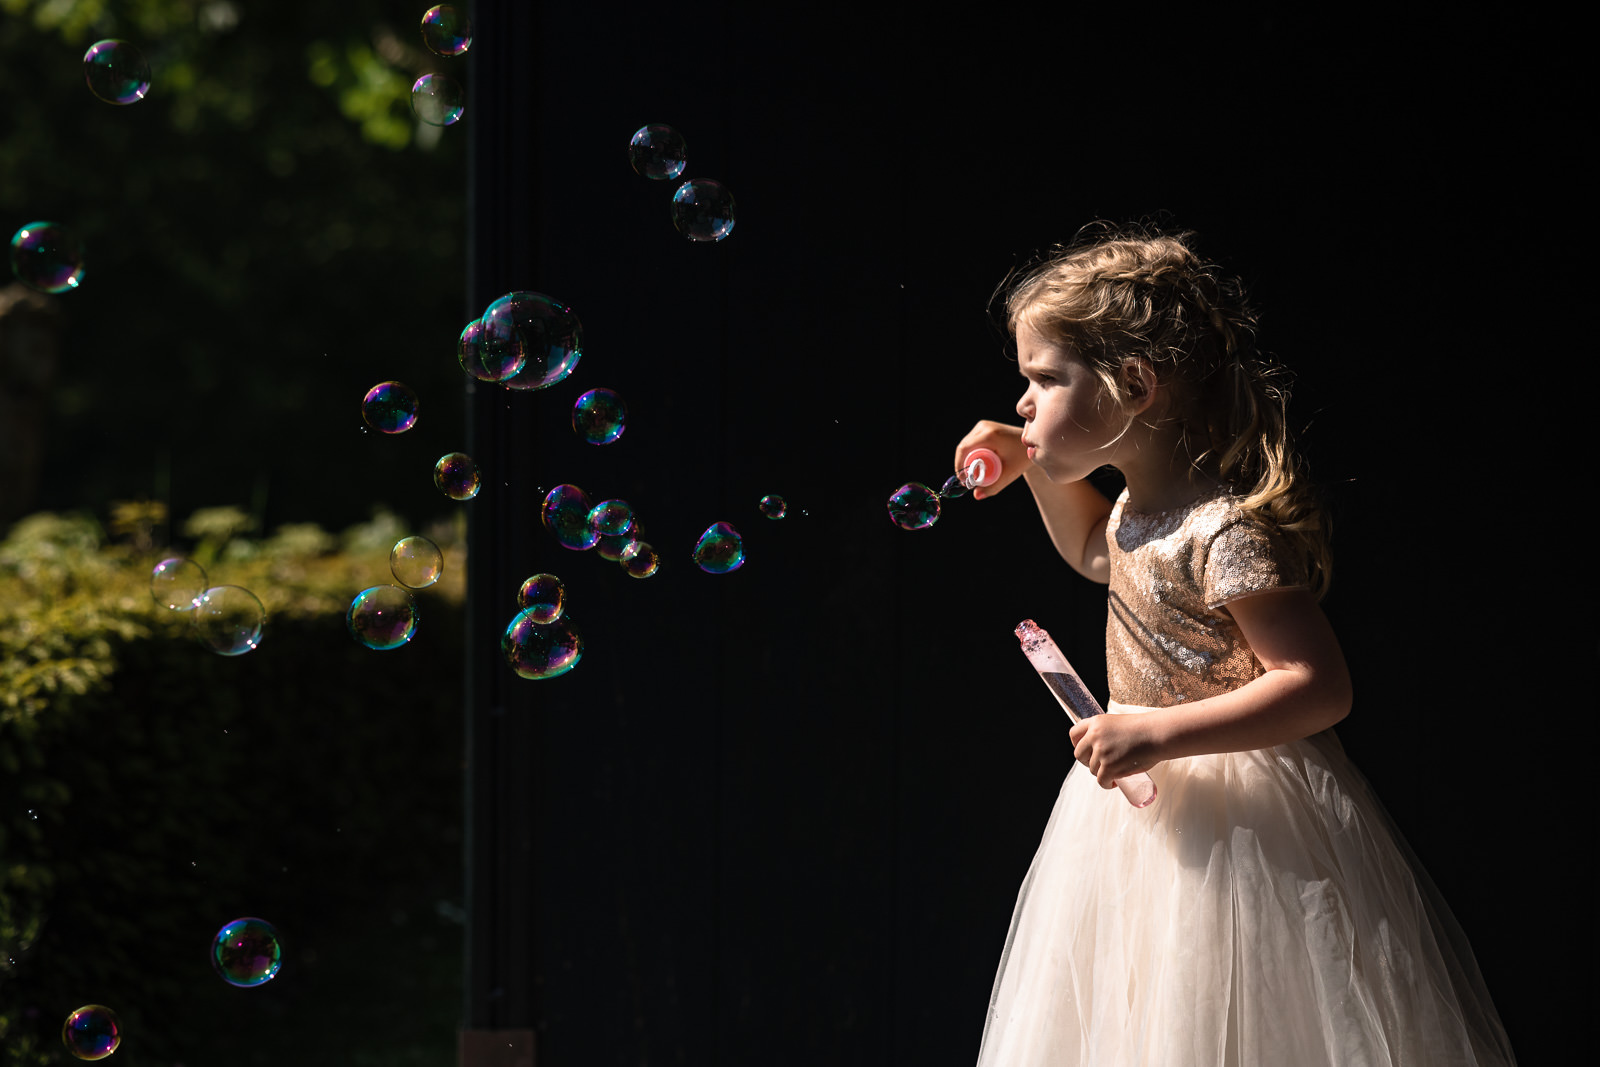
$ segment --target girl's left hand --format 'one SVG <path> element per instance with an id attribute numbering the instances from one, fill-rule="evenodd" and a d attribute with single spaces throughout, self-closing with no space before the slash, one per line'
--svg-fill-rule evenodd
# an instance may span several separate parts
<path id="1" fill-rule="evenodd" d="M 1164 758 L 1160 753 L 1160 741 L 1157 729 L 1158 717 L 1149 713 L 1157 709 L 1125 707 L 1114 702 L 1109 706 L 1117 712 L 1090 717 L 1073 726 L 1069 734 L 1076 759 L 1088 768 L 1102 788 L 1112 789 L 1117 779 L 1148 771 Z M 1139 712 L 1139 714 L 1123 714 L 1119 712 Z"/>

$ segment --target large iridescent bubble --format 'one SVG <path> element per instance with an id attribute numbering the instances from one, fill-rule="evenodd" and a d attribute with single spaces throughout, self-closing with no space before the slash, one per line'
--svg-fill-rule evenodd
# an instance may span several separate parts
<path id="1" fill-rule="evenodd" d="M 433 477 L 437 488 L 452 500 L 465 501 L 476 497 L 481 487 L 481 475 L 474 461 L 466 453 L 453 452 L 441 457 L 436 463 Z"/>
<path id="2" fill-rule="evenodd" d="M 419 535 L 413 535 L 402 539 L 393 546 L 390 556 L 391 571 L 397 582 L 408 588 L 419 589 L 433 585 L 438 581 L 443 571 L 443 555 L 437 545 L 429 538 Z"/>
<path id="3" fill-rule="evenodd" d="M 225 924 L 215 935 L 211 948 L 212 965 L 219 975 L 231 985 L 247 988 L 259 986 L 272 979 L 280 970 L 282 950 L 279 936 L 273 925 L 259 918 L 244 917 Z"/>
<path id="4" fill-rule="evenodd" d="M 362 406 L 363 419 L 372 428 L 386 434 L 396 434 L 408 431 L 416 424 L 419 406 L 417 396 L 410 388 L 397 381 L 386 381 L 373 386 L 364 396 Z"/>
<path id="5" fill-rule="evenodd" d="M 412 108 L 419 120 L 425 124 L 442 127 L 452 125 L 460 120 L 465 110 L 464 93 L 459 83 L 449 76 L 430 73 L 421 76 L 414 82 L 411 93 Z"/>
<path id="6" fill-rule="evenodd" d="M 490 304 L 480 319 L 482 326 L 479 343 L 486 351 L 480 358 L 485 366 L 497 366 L 521 356 L 522 369 L 502 380 L 510 388 L 520 390 L 539 390 L 564 380 L 577 365 L 582 355 L 582 326 L 572 309 L 546 294 L 529 291 L 509 293 Z"/>
<path id="7" fill-rule="evenodd" d="M 409 591 L 399 585 L 381 585 L 366 589 L 356 595 L 347 611 L 347 626 L 353 638 L 367 648 L 382 651 L 396 649 L 406 644 L 414 637 L 419 620 L 417 605 Z"/>
<path id="8" fill-rule="evenodd" d="M 545 679 L 557 677 L 576 666 L 583 653 L 583 641 L 580 633 L 565 615 L 547 624 L 538 622 L 538 613 L 531 609 L 519 613 L 508 626 L 502 638 L 502 651 L 514 672 L 525 679 Z"/>
<path id="9" fill-rule="evenodd" d="M 891 520 L 905 530 L 916 530 L 932 526 L 940 516 L 940 502 L 939 495 L 920 482 L 911 482 L 901 486 L 888 500 L 888 513 Z"/>
<path id="10" fill-rule="evenodd" d="M 421 35 L 426 46 L 434 53 L 445 56 L 455 56 L 463 54 L 469 49 L 472 38 L 472 25 L 465 8 L 452 5 L 436 5 L 425 12 L 421 20 Z"/>
<path id="11" fill-rule="evenodd" d="M 637 173 L 653 180 L 668 180 L 678 178 L 686 167 L 686 142 L 682 135 L 671 126 L 652 124 L 642 127 L 634 133 L 629 146 L 630 163 Z"/>
<path id="12" fill-rule="evenodd" d="M 110 1056 L 120 1046 L 121 1026 L 116 1013 L 106 1006 L 92 1003 L 79 1008 L 69 1014 L 63 1025 L 62 1040 L 71 1054 L 79 1060 L 96 1061 Z"/>
<path id="13" fill-rule="evenodd" d="M 195 635 L 201 643 L 219 655 L 238 656 L 255 649 L 262 639 L 266 616 L 264 606 L 254 594 L 242 587 L 226 585 L 207 588 L 194 603 L 192 623 Z"/>
<path id="14" fill-rule="evenodd" d="M 128 105 L 143 99 L 148 92 L 151 80 L 151 71 L 148 63 L 138 48 L 126 41 L 113 39 L 97 41 L 85 53 L 84 60 L 86 81 L 92 93 L 101 100 L 115 105 Z"/>
<path id="15" fill-rule="evenodd" d="M 609 444 L 619 439 L 625 428 L 627 412 L 625 403 L 616 392 L 603 388 L 596 388 L 583 393 L 574 404 L 572 419 L 574 431 L 586 442 L 597 445 Z"/>
<path id="16" fill-rule="evenodd" d="M 720 241 L 730 234 L 735 224 L 735 204 L 731 193 L 719 182 L 709 179 L 693 179 L 680 186 L 673 197 L 672 212 L 674 224 L 679 231 L 691 240 L 699 242 Z"/>
<path id="17" fill-rule="evenodd" d="M 540 573 L 527 578 L 519 589 L 518 604 L 523 610 L 530 613 L 533 622 L 542 625 L 552 623 L 562 615 L 565 595 L 565 585 L 557 575 Z"/>
<path id="18" fill-rule="evenodd" d="M 744 564 L 745 560 L 742 538 L 731 524 L 718 521 L 706 529 L 697 542 L 693 555 L 697 566 L 707 573 L 722 574 L 736 570 Z"/>
<path id="19" fill-rule="evenodd" d="M 82 244 L 73 233 L 57 223 L 46 221 L 29 222 L 16 231 L 10 243 L 10 260 L 13 272 L 17 279 L 29 287 L 45 293 L 58 294 L 78 288 L 84 278 L 84 253 Z"/>

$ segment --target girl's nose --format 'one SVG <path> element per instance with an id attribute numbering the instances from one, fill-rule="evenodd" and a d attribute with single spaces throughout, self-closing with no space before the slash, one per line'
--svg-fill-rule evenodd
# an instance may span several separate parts
<path id="1" fill-rule="evenodd" d="M 1032 410 L 1032 405 L 1030 401 L 1030 393 L 1025 391 L 1016 404 L 1017 415 L 1025 420 L 1031 419 L 1030 411 Z"/>

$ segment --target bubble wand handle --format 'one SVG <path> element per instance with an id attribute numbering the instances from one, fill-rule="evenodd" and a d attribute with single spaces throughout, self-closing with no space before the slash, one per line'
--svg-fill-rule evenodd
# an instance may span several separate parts
<path id="1" fill-rule="evenodd" d="M 1014 629 L 1026 656 L 1074 724 L 1094 715 L 1105 713 L 1048 633 L 1031 620 L 1025 620 Z M 1148 774 L 1140 773 L 1117 779 L 1116 784 L 1131 804 L 1137 808 L 1145 808 L 1155 801 L 1158 790 Z"/>
<path id="2" fill-rule="evenodd" d="M 965 464 L 957 474 L 960 483 L 969 490 L 994 484 L 1001 476 L 1003 467 L 999 456 L 991 449 L 979 447 L 971 450 L 964 458 Z"/>

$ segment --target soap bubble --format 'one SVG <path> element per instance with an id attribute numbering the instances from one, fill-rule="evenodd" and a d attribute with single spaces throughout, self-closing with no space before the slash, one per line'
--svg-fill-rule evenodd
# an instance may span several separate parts
<path id="1" fill-rule="evenodd" d="M 422 75 L 414 82 L 411 92 L 412 108 L 419 120 L 429 125 L 443 127 L 457 123 L 464 113 L 464 95 L 460 84 L 448 76 L 430 73 Z"/>
<path id="2" fill-rule="evenodd" d="M 720 241 L 730 233 L 735 223 L 735 204 L 732 196 L 719 182 L 708 179 L 693 179 L 680 186 L 673 197 L 672 210 L 674 224 L 679 231 L 693 241 Z"/>
<path id="3" fill-rule="evenodd" d="M 572 419 L 574 431 L 586 442 L 597 445 L 609 444 L 617 440 L 624 431 L 627 412 L 622 398 L 611 389 L 597 388 L 583 393 L 574 404 Z"/>
<path id="4" fill-rule="evenodd" d="M 641 542 L 637 539 L 637 531 L 632 530 L 618 535 L 603 535 L 599 537 L 595 546 L 595 553 L 610 562 L 624 562 L 636 553 Z"/>
<path id="5" fill-rule="evenodd" d="M 17 279 L 29 287 L 42 292 L 56 294 L 78 288 L 84 276 L 84 255 L 81 243 L 75 235 L 59 224 L 47 221 L 34 221 L 16 231 L 11 241 L 10 259 L 13 272 Z"/>
<path id="6" fill-rule="evenodd" d="M 769 494 L 760 499 L 759 506 L 761 513 L 769 519 L 776 520 L 784 518 L 787 513 L 787 504 L 783 497 L 775 494 Z"/>
<path id="7" fill-rule="evenodd" d="M 443 556 L 437 545 L 425 536 L 413 535 L 402 539 L 393 546 L 390 557 L 391 573 L 401 585 L 414 589 L 426 588 L 439 581 L 443 568 Z"/>
<path id="8" fill-rule="evenodd" d="M 503 344 L 499 345 L 486 345 L 483 340 L 484 328 L 482 320 L 478 318 L 463 329 L 458 341 L 458 360 L 463 369 L 470 375 L 479 380 L 490 382 L 500 382 L 518 373 L 524 365 L 525 353 L 520 345 Z"/>
<path id="9" fill-rule="evenodd" d="M 572 669 L 581 658 L 584 646 L 581 635 L 566 616 L 547 624 L 538 623 L 535 611 L 530 609 L 519 613 L 508 626 L 502 638 L 502 651 L 511 667 L 520 677 L 528 679 L 544 679 L 556 677 Z"/>
<path id="10" fill-rule="evenodd" d="M 196 636 L 206 647 L 223 656 L 238 656 L 259 646 L 267 614 L 261 602 L 252 592 L 237 586 L 224 585 L 206 589 L 194 603 L 193 625 Z"/>
<path id="11" fill-rule="evenodd" d="M 939 496 L 922 483 L 912 482 L 898 488 L 888 501 L 889 516 L 895 524 L 906 530 L 915 530 L 929 527 L 936 522 L 940 514 Z"/>
<path id="12" fill-rule="evenodd" d="M 129 105 L 143 99 L 149 90 L 151 73 L 149 65 L 138 48 L 124 40 L 106 39 L 91 45 L 84 56 L 86 81 L 92 93 L 101 100 L 116 105 Z"/>
<path id="13" fill-rule="evenodd" d="M 277 932 L 271 924 L 259 918 L 245 917 L 227 923 L 214 936 L 211 951 L 212 963 L 218 974 L 232 986 L 247 988 L 259 986 L 270 980 L 278 973 L 281 963 L 281 946 Z"/>
<path id="14" fill-rule="evenodd" d="M 459 452 L 452 452 L 441 457 L 436 463 L 433 476 L 436 486 L 449 498 L 459 501 L 470 500 L 477 495 L 481 486 L 481 478 L 477 467 L 471 457 Z"/>
<path id="15" fill-rule="evenodd" d="M 488 350 L 481 360 L 485 366 L 493 366 L 519 357 L 523 360 L 521 370 L 503 379 L 508 388 L 523 390 L 543 389 L 565 379 L 577 365 L 582 355 L 582 326 L 572 309 L 546 294 L 529 291 L 509 293 L 490 304 L 481 318 L 482 328 L 479 343 Z"/>
<path id="16" fill-rule="evenodd" d="M 402 383 L 395 381 L 386 381 L 372 387 L 365 395 L 362 406 L 363 420 L 374 429 L 387 434 L 398 434 L 411 429 L 417 421 L 418 401 L 415 393 Z"/>
<path id="17" fill-rule="evenodd" d="M 120 1043 L 120 1025 L 117 1015 L 109 1008 L 95 1003 L 75 1009 L 64 1021 L 61 1038 L 71 1054 L 77 1059 L 91 1061 L 104 1059 L 116 1051 Z"/>
<path id="18" fill-rule="evenodd" d="M 208 586 L 207 576 L 199 564 L 184 558 L 169 558 L 161 561 L 152 569 L 151 590 L 154 600 L 162 606 L 175 611 L 187 611 L 193 609 Z"/>
<path id="19" fill-rule="evenodd" d="M 550 529 L 563 547 L 577 551 L 587 550 L 594 547 L 600 535 L 591 528 L 589 521 L 591 506 L 587 496 L 578 486 L 563 484 L 555 487 L 546 495 L 541 508 L 541 517 L 545 526 Z"/>
<path id="20" fill-rule="evenodd" d="M 622 500 L 606 500 L 594 506 L 588 514 L 587 520 L 592 530 L 600 536 L 613 536 L 625 534 L 633 528 L 634 518 L 631 506 Z"/>
<path id="21" fill-rule="evenodd" d="M 722 574 L 737 570 L 745 561 L 742 539 L 734 527 L 725 522 L 717 522 L 706 529 L 699 539 L 694 550 L 694 561 L 704 572 L 715 574 Z"/>
<path id="22" fill-rule="evenodd" d="M 629 575 L 638 578 L 645 578 L 654 575 L 659 568 L 659 557 L 651 545 L 638 541 L 633 555 L 622 561 L 622 565 Z"/>
<path id="23" fill-rule="evenodd" d="M 465 53 L 470 46 L 472 38 L 472 25 L 466 11 L 451 5 L 438 5 L 426 10 L 421 21 L 421 34 L 425 44 L 434 53 L 445 56 L 456 56 Z"/>
<path id="24" fill-rule="evenodd" d="M 553 622 L 562 615 L 564 600 L 564 585 L 559 577 L 545 572 L 529 577 L 520 587 L 518 598 L 519 606 L 530 615 L 532 622 L 543 625 Z"/>
<path id="25" fill-rule="evenodd" d="M 380 585 L 363 590 L 354 597 L 347 611 L 347 626 L 353 638 L 365 647 L 375 650 L 393 650 L 409 642 L 415 634 L 420 617 L 414 598 L 406 589 L 396 585 Z"/>
<path id="26" fill-rule="evenodd" d="M 682 135 L 671 126 L 652 124 L 640 128 L 632 137 L 629 148 L 630 163 L 637 173 L 653 180 L 666 180 L 679 178 L 686 166 L 686 143 Z"/>
<path id="27" fill-rule="evenodd" d="M 968 488 L 962 480 L 960 474 L 953 474 L 945 482 L 939 492 L 939 497 L 947 499 L 959 498 L 966 495 Z"/>

